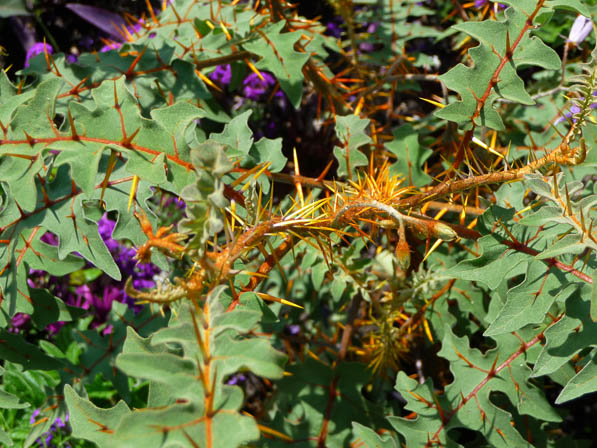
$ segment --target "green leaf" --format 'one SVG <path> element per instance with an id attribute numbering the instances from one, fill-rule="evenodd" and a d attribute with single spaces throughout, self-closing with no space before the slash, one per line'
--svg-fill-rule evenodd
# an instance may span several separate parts
<path id="1" fill-rule="evenodd" d="M 333 299 L 336 302 L 340 300 L 347 286 L 346 281 L 342 275 L 338 275 L 334 277 L 332 282 L 330 291 Z"/>
<path id="2" fill-rule="evenodd" d="M 10 185 L 8 197 L 4 198 L 0 219 L 1 239 L 10 243 L 0 245 L 0 285 L 8 300 L 2 303 L 10 317 L 17 311 L 32 313 L 31 305 L 23 299 L 29 296 L 24 263 L 33 258 L 26 244 L 46 230 L 54 232 L 59 238 L 58 254 L 52 255 L 44 248 L 42 263 L 41 269 L 66 273 L 75 259 L 82 260 L 69 254 L 76 252 L 115 279 L 121 278 L 118 269 L 97 231 L 97 218 L 104 213 L 99 207 L 119 212 L 115 238 L 124 237 L 139 245 L 147 240 L 127 203 L 134 175 L 152 182 L 151 187 L 159 183 L 179 194 L 183 184 L 196 180 L 196 175 L 190 168 L 190 146 L 195 141 L 187 136 L 196 118 L 207 115 L 204 111 L 189 104 L 176 104 L 151 112 L 154 119 L 142 118 L 137 99 L 128 89 L 120 75 L 116 79 L 103 82 L 93 89 L 91 97 L 83 97 L 80 103 L 70 101 L 62 110 L 66 116 L 62 127 L 58 130 L 54 122 L 60 99 L 58 95 L 65 81 L 49 77 L 26 93 L 15 96 L 10 84 L 2 80 L 3 110 L 14 111 L 3 124 L 7 129 L 0 156 L 1 179 Z M 141 181 L 137 189 L 137 203 L 155 224 L 155 218 L 146 201 L 153 193 L 148 182 Z M 121 158 L 108 176 L 108 157 L 105 153 L 108 148 Z M 64 66 L 65 74 L 72 75 L 72 67 Z M 96 202 L 97 206 L 93 213 L 88 204 Z M 33 259 L 31 268 L 41 264 Z M 171 180 L 166 177 L 166 164 Z M 22 249 L 25 256 L 16 256 Z"/>
<path id="3" fill-rule="evenodd" d="M 336 447 L 350 446 L 353 435 L 353 426 L 356 422 L 368 427 L 386 427 L 387 423 L 380 416 L 380 406 L 364 398 L 360 390 L 370 381 L 371 371 L 361 363 L 342 362 L 334 370 L 322 363 L 306 357 L 304 363 L 298 363 L 288 366 L 286 370 L 289 374 L 277 383 L 278 393 L 276 398 L 277 406 L 271 414 L 267 426 L 278 431 L 294 440 L 304 440 L 317 435 L 327 420 L 328 430 L 325 446 Z M 335 395 L 330 395 L 331 387 L 335 388 Z"/>
<path id="4" fill-rule="evenodd" d="M 438 401 L 435 407 L 429 405 L 426 409 L 420 405 L 423 403 L 434 403 L 436 398 L 433 393 L 433 384 L 431 380 L 426 380 L 425 384 L 420 384 L 415 380 L 408 377 L 404 372 L 399 371 L 396 380 L 395 389 L 408 403 L 404 408 L 415 412 L 419 415 L 414 419 L 407 419 L 391 416 L 387 418 L 397 432 L 403 435 L 408 446 L 419 446 L 427 444 L 429 440 L 439 439 L 438 442 L 445 446 L 460 446 L 451 441 L 445 440 L 445 433 L 442 429 L 441 417 L 437 408 L 438 405 L 447 410 L 449 406 L 444 397 L 437 397 Z"/>
<path id="5" fill-rule="evenodd" d="M 566 314 L 544 332 L 546 342 L 535 364 L 533 372 L 534 377 L 547 375 L 557 370 L 575 355 L 585 348 L 593 345 L 597 334 L 597 324 L 590 318 L 590 288 L 587 284 L 582 288 L 577 289 L 573 295 L 566 301 Z"/>
<path id="6" fill-rule="evenodd" d="M 22 409 L 31 406 L 27 403 L 20 403 L 19 397 L 0 389 L 0 408 L 5 409 Z M 7 435 L 0 430 L 0 437 L 8 437 Z M 0 367 L 0 376 L 4 373 L 4 369 Z M 9 437 L 8 440 L 12 446 L 12 444 Z"/>
<path id="7" fill-rule="evenodd" d="M 571 280 L 562 272 L 540 261 L 533 260 L 528 264 L 524 278 L 519 285 L 508 290 L 506 302 L 496 318 L 485 332 L 484 336 L 489 336 L 516 331 L 530 324 L 542 323 L 547 313 L 555 300 L 563 301 L 574 293 L 578 287 L 575 283 L 570 284 Z"/>
<path id="8" fill-rule="evenodd" d="M 20 335 L 11 333 L 3 329 L 0 329 L 0 358 L 22 366 L 28 370 L 53 370 L 61 368 L 63 364 L 62 362 L 46 355 L 37 347 L 25 341 Z"/>
<path id="9" fill-rule="evenodd" d="M 70 254 L 62 259 L 59 258 L 57 247 L 46 243 L 41 240 L 42 233 L 38 232 L 31 243 L 35 251 L 27 252 L 22 260 L 32 269 L 42 270 L 54 276 L 64 276 L 73 272 L 84 266 L 85 262 L 82 258 Z"/>
<path id="10" fill-rule="evenodd" d="M 282 152 L 282 138 L 270 139 L 264 137 L 257 141 L 249 153 L 257 165 L 266 162 L 271 162 L 267 170 L 271 172 L 279 172 L 283 170 L 286 165 L 287 159 Z"/>
<path id="11" fill-rule="evenodd" d="M 356 422 L 352 422 L 354 438 L 353 445 L 369 448 L 399 448 L 399 442 L 387 434 L 381 436 L 373 431 L 372 429 L 364 426 Z"/>
<path id="12" fill-rule="evenodd" d="M 1 6 L 0 4 L 0 17 L 7 17 L 16 16 L 31 15 L 31 12 L 27 8 L 25 0 L 5 0 Z"/>
<path id="13" fill-rule="evenodd" d="M 538 174 L 532 174 L 525 176 L 525 183 L 546 203 L 536 211 L 525 216 L 519 223 L 530 226 L 551 225 L 558 223 L 567 226 L 550 245 L 536 257 L 543 259 L 567 254 L 579 254 L 587 248 L 597 250 L 597 245 L 588 234 L 588 228 L 592 228 L 592 211 L 597 203 L 597 194 L 579 194 L 584 188 L 583 183 L 579 181 L 565 182 L 563 174 L 559 173 L 554 181 Z M 586 220 L 585 225 L 581 223 Z"/>
<path id="14" fill-rule="evenodd" d="M 225 125 L 224 129 L 220 134 L 212 133 L 210 136 L 210 140 L 229 146 L 233 150 L 228 153 L 229 157 L 241 157 L 247 155 L 253 143 L 253 134 L 247 123 L 252 111 L 249 110 L 233 118 L 229 123 Z"/>
<path id="15" fill-rule="evenodd" d="M 48 341 L 42 340 L 40 340 L 39 343 L 40 348 L 47 354 L 55 358 L 60 359 L 66 359 L 67 357 L 65 353 L 61 350 L 54 344 Z"/>
<path id="16" fill-rule="evenodd" d="M 385 144 L 386 148 L 397 157 L 397 161 L 391 167 L 391 174 L 395 175 L 399 175 L 405 179 L 409 185 L 420 186 L 426 185 L 431 180 L 430 176 L 426 174 L 422 168 L 426 160 L 432 153 L 430 149 L 425 149 L 419 145 L 418 138 L 418 134 L 411 125 L 406 124 L 399 127 L 393 131 L 394 139 L 390 142 Z"/>
<path id="17" fill-rule="evenodd" d="M 431 441 L 449 446 L 458 446 L 450 438 L 451 429 L 464 428 L 480 432 L 491 446 L 499 447 L 520 446 L 532 446 L 519 434 L 526 429 L 511 425 L 513 417 L 509 411 L 495 405 L 490 398 L 493 392 L 504 393 L 519 413 L 529 415 L 549 421 L 559 422 L 562 418 L 551 407 L 540 391 L 529 381 L 530 369 L 525 362 L 519 339 L 512 335 L 499 339 L 497 348 L 483 353 L 470 347 L 467 337 L 456 337 L 446 325 L 441 349 L 438 354 L 449 361 L 454 381 L 445 388 L 445 395 L 438 395 L 429 379 L 423 385 L 399 372 L 395 388 L 408 402 L 405 408 L 418 414 L 417 419 L 409 419 L 390 417 L 390 421 L 397 431 L 404 435 L 408 446 L 421 446 Z"/>
<path id="18" fill-rule="evenodd" d="M 80 370 L 85 377 L 93 379 L 100 373 L 106 381 L 110 381 L 123 399 L 130 399 L 130 388 L 126 376 L 120 371 L 116 369 L 116 358 L 122 350 L 129 325 L 143 336 L 150 334 L 165 325 L 166 318 L 154 314 L 146 307 L 136 313 L 124 303 L 114 301 L 106 324 L 112 330 L 107 335 L 95 329 L 81 330 L 74 332 L 74 339 L 81 344 L 83 350 L 76 357 L 76 370 Z M 78 375 L 75 370 L 74 375 Z"/>
<path id="19" fill-rule="evenodd" d="M 466 33 L 479 42 L 479 46 L 470 49 L 469 53 L 473 61 L 473 66 L 458 65 L 440 77 L 447 87 L 459 93 L 461 99 L 436 112 L 437 117 L 453 121 L 466 129 L 470 129 L 472 125 L 472 118 L 477 126 L 485 126 L 498 130 L 504 130 L 503 122 L 493 105 L 498 98 L 502 98 L 531 106 L 534 102 L 526 91 L 523 80 L 517 75 L 517 69 L 522 66 L 533 65 L 552 70 L 558 70 L 561 64 L 557 53 L 537 37 L 531 37 L 527 30 L 513 49 L 512 59 L 503 65 L 501 58 L 505 57 L 507 41 L 511 46 L 521 33 L 530 14 L 518 2 L 516 9 L 508 8 L 505 13 L 506 19 L 502 21 L 489 20 L 481 22 L 470 21 L 457 24 L 453 28 Z M 491 81 L 499 66 L 500 70 L 496 83 Z M 484 99 L 482 110 L 477 111 L 478 100 Z M 530 0 L 534 10 L 535 0 Z"/>
<path id="20" fill-rule="evenodd" d="M 13 446 L 13 443 L 11 439 L 8 434 L 4 431 L 0 429 L 0 442 L 4 444 L 6 445 L 4 446 Z"/>
<path id="21" fill-rule="evenodd" d="M 28 403 L 20 403 L 19 398 L 0 389 L 0 407 L 4 409 L 19 409 L 26 408 L 30 406 Z"/>
<path id="22" fill-rule="evenodd" d="M 133 411 L 123 418 L 120 410 L 110 409 L 109 422 L 115 421 L 112 413 L 119 415 L 120 421 L 110 440 L 110 446 L 121 447 L 130 446 L 131 440 L 146 446 L 156 446 L 163 443 L 187 446 L 190 440 L 210 446 L 238 446 L 258 438 L 259 432 L 253 418 L 240 415 L 238 411 L 243 403 L 242 392 L 238 387 L 223 384 L 227 376 L 238 371 L 249 370 L 256 374 L 270 378 L 281 378 L 286 357 L 272 348 L 270 343 L 263 338 L 249 337 L 245 334 L 254 328 L 260 316 L 258 312 L 239 309 L 227 312 L 221 303 L 222 287 L 218 287 L 209 295 L 204 313 L 196 313 L 200 309 L 184 304 L 170 322 L 168 327 L 154 333 L 151 338 L 143 339 L 129 328 L 124 347 L 116 362 L 117 367 L 132 377 L 150 380 L 150 404 L 155 407 Z M 205 343 L 209 348 L 209 357 L 205 357 Z M 211 389 L 211 395 L 206 392 L 206 382 Z M 165 389 L 168 393 L 159 392 L 159 388 Z M 80 436 L 92 440 L 81 432 Z"/>
<path id="23" fill-rule="evenodd" d="M 543 10 L 549 11 L 552 9 L 563 9 L 576 12 L 586 16 L 590 16 L 590 13 L 586 6 L 578 0 L 547 0 L 544 4 Z M 536 0 L 507 0 L 500 3 L 508 5 L 528 15 L 530 15 L 535 9 L 537 5 Z"/>
<path id="24" fill-rule="evenodd" d="M 256 64 L 257 68 L 271 71 L 277 79 L 282 89 L 286 94 L 294 107 L 298 109 L 302 97 L 303 83 L 302 69 L 309 58 L 309 54 L 295 51 L 295 44 L 301 37 L 301 31 L 286 32 L 280 33 L 285 26 L 284 20 L 266 25 L 255 39 L 243 44 L 244 49 L 262 57 Z"/>
<path id="25" fill-rule="evenodd" d="M 70 385 L 65 385 L 64 390 L 64 395 L 67 406 L 69 410 L 70 422 L 73 436 L 91 441 L 95 443 L 101 448 L 113 446 L 114 440 L 113 433 L 124 417 L 130 415 L 131 411 L 124 401 L 119 401 L 114 407 L 106 409 L 99 408 L 89 401 L 79 396 Z"/>
<path id="26" fill-rule="evenodd" d="M 446 275 L 461 279 L 480 282 L 486 285 L 493 290 L 505 279 L 513 277 L 526 271 L 528 257 L 524 254 L 509 251 L 507 247 L 502 244 L 501 239 L 497 234 L 490 234 L 478 239 L 481 255 L 475 259 L 469 260 L 464 260 L 454 267 L 447 270 Z M 507 254 L 508 256 L 508 263 L 502 261 Z"/>
<path id="27" fill-rule="evenodd" d="M 371 138 L 365 133 L 365 129 L 369 126 L 370 120 L 361 118 L 354 115 L 349 115 L 345 116 L 336 116 L 336 134 L 342 145 L 334 147 L 334 153 L 339 165 L 337 171 L 338 175 L 343 177 L 356 178 L 356 174 L 358 166 L 366 166 L 368 162 L 366 156 L 358 148 L 371 142 Z"/>
<path id="28" fill-rule="evenodd" d="M 586 364 L 579 373 L 574 376 L 566 385 L 559 394 L 555 402 L 556 404 L 560 404 L 589 393 L 595 392 L 597 389 L 597 350 L 593 349 Z"/>
<path id="29" fill-rule="evenodd" d="M 55 137 L 55 126 L 53 122 L 55 115 L 55 99 L 64 81 L 57 79 L 50 79 L 40 84 L 29 101 L 17 107 L 9 123 L 9 128 L 5 139 L 17 141 L 10 150 L 15 156 L 0 158 L 1 166 L 3 171 L 2 180 L 10 186 L 14 199 L 24 211 L 33 211 L 38 198 L 38 188 L 36 188 L 35 177 L 43 167 L 43 160 L 39 158 L 32 160 L 17 157 L 15 155 L 30 156 L 33 150 L 42 151 L 42 145 L 37 144 L 35 139 Z"/>
<path id="30" fill-rule="evenodd" d="M 30 288 L 30 295 L 34 308 L 32 318 L 38 328 L 43 329 L 49 324 L 60 321 L 73 321 L 86 313 L 84 309 L 67 305 L 59 298 L 50 293 L 47 289 L 42 289 Z"/>
<path id="31" fill-rule="evenodd" d="M 205 431 L 205 425 L 197 421 L 197 415 L 204 410 L 195 406 L 185 405 L 176 405 L 170 406 L 166 409 L 147 409 L 142 412 L 134 412 L 122 419 L 110 445 L 102 445 L 106 447 L 133 448 L 140 444 L 144 446 L 193 446 L 190 441 L 196 444 L 205 440 L 209 433 L 212 447 L 234 447 L 246 445 L 250 441 L 257 440 L 259 436 L 259 431 L 252 418 L 238 415 L 235 411 L 242 405 L 242 393 L 238 387 L 223 386 L 226 400 L 218 404 L 218 411 L 210 420 L 210 431 Z M 164 432 L 162 428 L 174 428 Z M 198 446 L 209 446 L 201 442 Z"/>

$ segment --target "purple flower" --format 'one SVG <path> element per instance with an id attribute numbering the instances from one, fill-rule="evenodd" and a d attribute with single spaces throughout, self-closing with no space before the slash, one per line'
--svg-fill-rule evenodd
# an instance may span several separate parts
<path id="1" fill-rule="evenodd" d="M 368 42 L 364 42 L 359 44 L 359 50 L 366 53 L 370 53 L 370 52 L 374 51 L 375 47 L 373 43 Z"/>
<path id="2" fill-rule="evenodd" d="M 481 8 L 487 4 L 489 0 L 475 0 L 474 5 L 477 9 Z M 498 7 L 501 9 L 505 9 L 505 5 L 500 3 L 499 2 Z"/>
<path id="3" fill-rule="evenodd" d="M 37 416 L 39 416 L 40 412 L 41 412 L 39 408 L 38 408 L 34 410 L 30 418 L 30 423 L 31 425 L 35 423 Z"/>
<path id="4" fill-rule="evenodd" d="M 132 28 L 130 27 L 126 27 L 129 32 L 131 32 L 135 34 L 139 32 L 142 28 L 142 24 L 145 22 L 141 19 L 141 20 L 132 26 Z"/>
<path id="5" fill-rule="evenodd" d="M 109 219 L 105 213 L 98 222 L 98 231 L 100 235 L 105 242 L 112 239 L 112 233 L 115 227 L 115 222 Z"/>
<path id="6" fill-rule="evenodd" d="M 576 105 L 572 105 L 570 108 L 569 112 L 565 112 L 564 116 L 560 116 L 554 123 L 556 125 L 568 119 L 571 119 L 573 123 L 577 122 L 575 117 L 573 116 L 581 112 L 581 108 L 580 107 Z M 597 102 L 590 105 L 590 109 L 596 109 L 597 107 Z"/>
<path id="7" fill-rule="evenodd" d="M 53 423 L 57 426 L 56 427 L 61 429 L 66 427 L 66 422 L 68 418 L 68 416 L 66 416 L 64 422 L 60 417 L 56 419 L 57 420 Z"/>
<path id="8" fill-rule="evenodd" d="M 119 49 L 122 45 L 122 43 L 113 41 L 106 43 L 100 50 L 101 53 Z"/>
<path id="9" fill-rule="evenodd" d="M 21 330 L 30 322 L 31 316 L 27 314 L 21 313 L 16 313 L 11 319 L 11 326 L 8 331 L 12 333 L 17 333 Z"/>
<path id="10" fill-rule="evenodd" d="M 363 52 L 364 53 L 369 53 L 374 51 L 376 47 L 374 43 L 370 42 L 363 42 L 358 45 L 359 53 Z M 370 35 L 374 34 L 376 31 L 379 25 L 379 23 L 375 22 L 371 23 L 365 23 L 366 29 L 366 33 Z"/>
<path id="11" fill-rule="evenodd" d="M 244 374 L 238 373 L 238 374 L 231 375 L 233 376 L 227 381 L 226 380 L 226 384 L 231 385 L 236 385 L 245 381 L 246 381 L 246 378 Z"/>
<path id="12" fill-rule="evenodd" d="M 50 335 L 54 335 L 58 333 L 58 331 L 67 323 L 63 321 L 59 321 L 54 323 L 49 324 L 46 326 L 46 330 Z"/>
<path id="13" fill-rule="evenodd" d="M 169 196 L 162 204 L 162 206 L 164 209 L 168 207 L 173 204 L 174 204 L 176 208 L 180 210 L 185 210 L 186 206 L 185 202 L 181 199 L 177 197 L 173 196 Z"/>
<path id="14" fill-rule="evenodd" d="M 70 429 L 67 423 L 69 419 L 69 415 L 70 414 L 66 413 L 64 420 L 59 417 L 54 421 L 47 432 L 42 434 L 36 441 L 38 447 L 52 447 L 56 445 L 51 444 L 55 434 L 61 434 L 59 433 L 70 434 Z M 30 419 L 30 424 L 35 424 L 36 418 L 40 413 L 40 409 L 36 409 L 33 413 Z"/>
<path id="15" fill-rule="evenodd" d="M 229 85 L 231 80 L 231 69 L 230 65 L 221 65 L 217 66 L 215 70 L 209 74 L 209 78 L 213 80 L 213 81 L 217 81 L 224 85 Z"/>
<path id="16" fill-rule="evenodd" d="M 100 50 L 100 52 L 107 52 L 111 50 L 115 50 L 119 49 L 122 45 L 124 41 L 129 40 L 127 36 L 133 34 L 137 34 L 138 30 L 139 32 L 143 26 L 144 20 L 140 20 L 131 27 L 129 26 L 126 27 L 126 32 L 124 33 L 121 32 L 122 36 L 122 41 L 117 40 L 115 41 L 110 41 L 104 40 L 105 44 Z M 150 36 L 150 38 L 156 37 L 154 33 L 154 36 Z"/>
<path id="17" fill-rule="evenodd" d="M 156 283 L 152 280 L 148 279 L 139 278 L 133 280 L 133 286 L 137 289 L 149 289 L 154 287 Z"/>
<path id="18" fill-rule="evenodd" d="M 138 289 L 152 288 L 156 285 L 152 278 L 159 273 L 159 269 L 153 264 L 143 264 L 137 265 L 135 257 L 137 251 L 133 248 L 127 247 L 112 238 L 112 236 L 116 223 L 108 218 L 106 214 L 98 221 L 98 229 L 101 236 L 122 273 L 124 278 L 133 277 L 133 286 Z M 140 308 L 135 305 L 135 301 L 124 292 L 124 281 L 117 283 L 102 283 L 100 291 L 91 292 L 91 296 L 85 295 L 86 301 L 91 304 L 98 315 L 98 322 L 104 322 L 112 306 L 112 302 L 116 301 L 124 303 L 138 311 Z"/>
<path id="19" fill-rule="evenodd" d="M 579 14 L 575 20 L 571 28 L 567 42 L 577 45 L 586 39 L 592 30 L 593 26 L 591 19 L 586 17 Z"/>
<path id="20" fill-rule="evenodd" d="M 95 297 L 93 303 L 95 307 L 96 312 L 102 315 L 107 315 L 110 311 L 112 307 L 112 302 L 117 301 L 121 302 L 124 298 L 124 292 L 122 288 L 115 285 L 108 285 L 103 289 L 103 298 Z"/>
<path id="21" fill-rule="evenodd" d="M 35 56 L 42 53 L 45 51 L 49 54 L 53 54 L 53 48 L 51 45 L 44 42 L 37 42 L 29 48 L 27 52 L 24 66 L 29 68 L 29 60 Z"/>
<path id="22" fill-rule="evenodd" d="M 47 230 L 40 239 L 42 241 L 48 244 L 53 246 L 57 246 L 58 244 L 58 239 L 56 235 L 52 232 L 48 231 Z"/>
<path id="23" fill-rule="evenodd" d="M 261 72 L 262 80 L 255 72 L 248 75 L 243 82 L 243 93 L 246 98 L 257 101 L 268 91 L 270 87 L 275 85 L 276 82 L 273 76 L 266 72 Z"/>
<path id="24" fill-rule="evenodd" d="M 93 299 L 93 294 L 88 284 L 84 284 L 79 286 L 75 289 L 76 297 L 73 303 L 69 304 L 85 309 L 89 309 L 89 305 L 93 302 L 94 298 Z"/>
<path id="25" fill-rule="evenodd" d="M 336 16 L 331 21 L 327 23 L 325 33 L 336 38 L 340 38 L 342 34 L 342 30 L 340 26 L 340 25 L 343 21 L 343 20 L 340 16 Z"/>
<path id="26" fill-rule="evenodd" d="M 134 299 L 126 294 L 124 289 L 126 278 L 132 277 L 134 286 L 139 289 L 153 288 L 155 284 L 154 278 L 160 271 L 154 264 L 145 264 L 137 265 L 135 258 L 136 250 L 112 238 L 116 223 L 105 214 L 98 222 L 98 231 L 123 275 L 123 280 L 116 282 L 105 275 L 101 275 L 93 280 L 73 287 L 68 276 L 60 278 L 49 275 L 46 271 L 36 270 L 30 270 L 27 282 L 31 288 L 47 288 L 55 295 L 63 300 L 66 304 L 88 310 L 94 314 L 92 328 L 96 328 L 106 322 L 114 301 L 125 303 L 136 312 L 140 312 L 141 306 L 136 304 Z M 32 316 L 18 312 L 11 320 L 9 331 L 16 333 L 27 329 Z M 58 245 L 58 237 L 53 233 L 48 231 L 40 238 L 45 244 Z M 66 324 L 59 320 L 46 326 L 46 330 L 50 335 L 55 334 Z M 174 199 L 172 203 L 178 207 L 183 206 L 184 202 Z M 92 268 L 91 264 L 87 262 L 85 269 Z M 62 420 L 55 423 L 60 427 Z"/>

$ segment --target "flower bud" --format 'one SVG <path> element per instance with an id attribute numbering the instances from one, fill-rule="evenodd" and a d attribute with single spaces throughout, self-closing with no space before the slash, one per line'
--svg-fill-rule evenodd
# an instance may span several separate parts
<path id="1" fill-rule="evenodd" d="M 418 220 L 418 222 L 409 222 L 408 226 L 418 239 L 426 239 L 431 237 L 440 239 L 446 241 L 450 241 L 455 239 L 459 236 L 451 227 L 441 222 L 432 220 Z"/>
<path id="2" fill-rule="evenodd" d="M 410 249 L 408 244 L 405 239 L 400 239 L 397 244 L 395 251 L 396 261 L 399 267 L 402 271 L 406 271 L 410 265 L 411 259 L 410 253 Z"/>
<path id="3" fill-rule="evenodd" d="M 442 240 L 446 241 L 450 241 L 456 239 L 459 235 L 449 226 L 440 222 L 436 222 L 433 231 L 433 236 Z"/>
<path id="4" fill-rule="evenodd" d="M 581 15 L 578 15 L 572 26 L 567 42 L 577 45 L 586 39 L 586 38 L 591 31 L 593 26 L 591 19 Z"/>

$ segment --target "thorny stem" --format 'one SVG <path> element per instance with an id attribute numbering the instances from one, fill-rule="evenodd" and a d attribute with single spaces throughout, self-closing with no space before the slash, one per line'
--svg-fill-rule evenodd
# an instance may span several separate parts
<path id="1" fill-rule="evenodd" d="M 578 132 L 574 126 L 565 137 L 558 148 L 541 158 L 521 168 L 513 170 L 486 174 L 452 182 L 445 182 L 433 188 L 425 194 L 416 195 L 397 200 L 392 206 L 373 199 L 349 202 L 336 212 L 330 224 L 331 228 L 339 228 L 345 215 L 349 210 L 357 208 L 365 209 L 370 208 L 379 210 L 386 214 L 400 226 L 406 222 L 414 226 L 425 226 L 430 235 L 446 240 L 451 240 L 457 237 L 458 233 L 449 226 L 438 221 L 418 218 L 400 213 L 395 207 L 413 207 L 440 196 L 444 196 L 483 185 L 494 183 L 502 183 L 522 179 L 523 176 L 552 163 L 574 165 L 583 161 L 586 154 L 586 148 L 582 139 L 580 146 L 574 149 L 570 149 L 569 144 L 577 136 Z M 247 247 L 251 247 L 267 234 L 276 231 L 275 226 L 284 220 L 274 218 L 250 228 L 238 238 L 232 246 L 215 255 L 216 259 L 213 265 L 218 272 L 217 280 L 222 280 L 228 277 L 233 261 L 239 257 Z M 293 176 L 293 180 L 297 181 L 297 176 Z M 321 183 L 327 187 L 330 183 Z"/>
<path id="2" fill-rule="evenodd" d="M 346 186 L 344 182 L 336 181 L 320 180 L 313 178 L 297 175 L 293 175 L 285 173 L 271 173 L 266 171 L 263 173 L 270 176 L 275 181 L 291 185 L 295 185 L 297 182 L 301 184 L 312 188 L 329 189 L 333 190 L 336 187 Z M 431 200 L 425 202 L 426 207 L 437 210 L 441 210 L 445 209 L 451 212 L 461 213 L 464 207 L 456 204 L 446 203 Z M 484 213 L 485 209 L 478 207 L 470 206 L 466 206 L 465 211 L 466 209 L 467 214 L 480 215 Z M 397 201 L 397 205 L 401 205 L 401 200 Z"/>
<path id="3" fill-rule="evenodd" d="M 451 182 L 445 182 L 434 187 L 427 191 L 425 195 L 420 195 L 412 196 L 397 201 L 397 205 L 406 206 L 416 206 L 438 197 L 468 190 L 484 185 L 498 183 L 503 183 L 522 179 L 524 176 L 540 169 L 550 164 L 575 165 L 583 162 L 586 155 L 586 148 L 583 142 L 577 147 L 573 149 L 568 146 L 575 136 L 576 128 L 573 127 L 564 138 L 561 144 L 553 151 L 521 168 L 512 170 L 485 174 Z"/>
<path id="4" fill-rule="evenodd" d="M 340 209 L 336 214 L 335 218 L 332 222 L 331 227 L 336 228 L 340 227 L 341 221 L 343 217 L 350 209 L 359 208 L 376 208 L 388 214 L 392 218 L 394 219 L 397 224 L 402 225 L 403 220 L 407 220 L 407 216 L 403 215 L 393 208 L 387 205 L 375 200 L 369 200 L 365 201 L 359 202 L 354 202 L 347 204 Z"/>
<path id="5" fill-rule="evenodd" d="M 356 208 L 375 208 L 389 215 L 394 220 L 398 227 L 403 229 L 405 222 L 410 224 L 419 230 L 424 232 L 427 236 L 433 236 L 446 241 L 450 241 L 456 238 L 458 234 L 452 227 L 438 221 L 426 218 L 427 217 L 418 218 L 400 213 L 395 208 L 375 200 L 368 200 L 364 201 L 358 201 L 347 204 L 338 211 L 331 225 L 332 228 L 338 228 L 342 221 L 343 216 L 350 210 Z"/>
<path id="6" fill-rule="evenodd" d="M 593 284 L 593 280 L 592 277 L 578 270 L 572 266 L 566 264 L 561 262 L 555 258 L 552 257 L 541 260 L 548 264 L 557 268 L 563 271 L 568 272 L 589 284 Z M 515 241 L 504 241 L 501 243 L 516 251 L 528 254 L 532 256 L 537 256 L 541 252 L 531 248 L 522 243 Z"/>

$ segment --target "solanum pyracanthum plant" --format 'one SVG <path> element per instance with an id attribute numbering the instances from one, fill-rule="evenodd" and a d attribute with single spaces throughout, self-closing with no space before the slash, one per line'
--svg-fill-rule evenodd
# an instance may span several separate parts
<path id="1" fill-rule="evenodd" d="M 0 72 L 0 219 L 1 357 L 12 370 L 49 375 L 44 415 L 23 443 L 30 447 L 55 419 L 68 413 L 74 439 L 101 447 L 315 447 L 560 446 L 593 438 L 593 429 L 571 430 L 562 423 L 582 397 L 595 391 L 597 319 L 596 130 L 592 114 L 597 72 L 590 23 L 596 8 L 590 0 L 512 0 L 473 2 L 328 0 L 325 16 L 313 17 L 305 2 L 175 0 L 138 18 L 127 17 L 126 42 L 110 51 L 83 54 L 72 64 L 62 54 L 45 51 L 20 72 Z M 65 303 L 61 290 L 42 281 L 48 276 L 62 278 L 65 291 L 90 270 L 124 283 L 132 306 L 115 303 L 103 325 L 95 328 L 78 307 Z M 101 219 L 116 221 L 110 238 L 136 249 L 137 269 L 150 262 L 161 269 L 148 286 L 124 277 L 97 229 Z M 179 219 L 167 219 L 161 197 L 175 197 L 185 207 Z M 6 389 L 5 408 L 25 414 L 26 398 Z M 16 314 L 31 315 L 33 330 L 27 335 L 12 330 Z M 66 322 L 55 336 L 42 337 L 48 323 Z M 113 391 L 102 402 L 93 393 L 100 382 Z"/>

